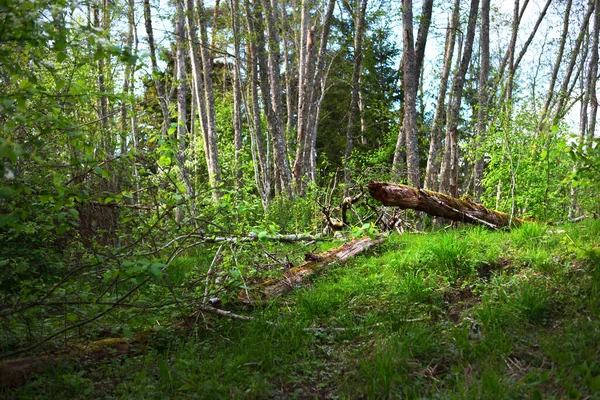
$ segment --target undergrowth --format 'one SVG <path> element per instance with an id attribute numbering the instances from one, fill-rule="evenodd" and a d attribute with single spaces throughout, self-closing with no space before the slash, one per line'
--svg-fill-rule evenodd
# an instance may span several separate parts
<path id="1" fill-rule="evenodd" d="M 383 245 L 342 265 L 335 265 L 286 296 L 246 311 L 229 304 L 235 312 L 256 317 L 255 322 L 243 322 L 203 315 L 191 331 L 165 328 L 181 315 L 165 313 L 160 327 L 155 325 L 147 349 L 137 356 L 117 357 L 98 362 L 85 361 L 76 365 L 60 366 L 15 391 L 4 391 L 3 396 L 17 398 L 310 398 L 579 398 L 594 398 L 600 394 L 600 220 L 558 227 L 529 223 L 510 232 L 493 232 L 477 227 L 423 234 L 392 234 Z M 304 252 L 323 250 L 333 244 L 310 244 L 254 248 L 255 255 L 239 252 L 222 260 L 238 268 L 247 285 L 278 274 L 283 268 L 266 270 L 256 261 L 255 252 L 267 251 L 280 260 L 287 256 L 297 266 Z M 193 280 L 198 269 L 205 273 L 214 253 L 185 255 L 171 264 L 167 273 L 172 285 L 187 285 L 187 296 L 202 296 L 203 283 Z M 148 323 L 141 317 L 129 325 Z"/>

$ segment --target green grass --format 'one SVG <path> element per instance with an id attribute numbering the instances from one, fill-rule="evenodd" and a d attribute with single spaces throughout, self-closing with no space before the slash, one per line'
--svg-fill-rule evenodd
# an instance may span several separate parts
<path id="1" fill-rule="evenodd" d="M 246 323 L 206 315 L 191 332 L 162 328 L 140 356 L 62 367 L 6 394 L 16 398 L 257 398 L 487 398 L 598 398 L 600 387 L 600 222 L 593 221 L 562 227 L 528 224 L 511 232 L 494 232 L 471 226 L 454 231 L 390 236 L 385 244 L 343 265 L 334 266 L 312 279 L 310 284 L 253 311 L 237 311 L 256 317 L 259 321 Z M 169 266 L 168 275 L 174 285 L 185 285 L 212 260 L 212 254 L 180 258 Z M 250 265 L 258 265 L 255 257 L 240 252 L 236 260 L 252 280 Z M 300 255 L 306 248 L 287 246 L 280 253 Z M 342 330 L 303 331 L 307 328 L 346 328 Z"/>

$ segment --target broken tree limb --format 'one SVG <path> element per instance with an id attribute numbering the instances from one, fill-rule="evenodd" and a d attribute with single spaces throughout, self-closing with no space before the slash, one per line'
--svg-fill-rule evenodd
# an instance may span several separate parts
<path id="1" fill-rule="evenodd" d="M 291 268 L 285 271 L 282 278 L 273 280 L 268 280 L 262 283 L 258 290 L 260 297 L 269 298 L 280 296 L 290 291 L 304 282 L 307 278 L 328 265 L 333 262 L 345 262 L 351 257 L 359 254 L 384 241 L 384 238 L 376 238 L 364 237 L 359 239 L 355 239 L 340 246 L 318 254 L 306 253 L 305 258 L 306 262 L 299 266 Z M 242 292 L 240 295 L 242 301 L 247 302 L 254 300 L 245 298 L 246 293 Z M 253 293 L 250 293 L 251 298 Z"/>
<path id="2" fill-rule="evenodd" d="M 387 206 L 396 206 L 405 209 L 411 209 L 424 212 L 435 217 L 441 217 L 456 221 L 484 225 L 492 229 L 498 229 L 509 226 L 511 222 L 509 215 L 486 207 L 467 198 L 459 199 L 437 192 L 409 187 L 410 186 L 381 182 L 371 181 L 367 185 L 370 195 L 376 200 Z M 521 220 L 513 218 L 512 225 L 517 226 L 523 224 Z"/>

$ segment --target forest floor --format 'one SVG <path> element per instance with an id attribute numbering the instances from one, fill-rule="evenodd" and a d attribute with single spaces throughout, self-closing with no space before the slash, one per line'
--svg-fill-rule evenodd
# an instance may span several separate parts
<path id="1" fill-rule="evenodd" d="M 600 391 L 600 220 L 564 226 L 548 226 L 530 223 L 510 232 L 493 232 L 474 226 L 450 231 L 421 234 L 391 234 L 383 244 L 342 265 L 332 265 L 304 286 L 253 310 L 231 309 L 237 313 L 257 318 L 249 323 L 205 314 L 192 330 L 157 329 L 147 349 L 140 353 L 59 367 L 22 387 L 3 394 L 13 398 L 345 398 L 351 399 L 370 398 L 598 398 Z M 302 255 L 308 247 L 286 245 L 280 251 Z M 181 261 L 176 274 L 184 281 L 186 262 Z"/>

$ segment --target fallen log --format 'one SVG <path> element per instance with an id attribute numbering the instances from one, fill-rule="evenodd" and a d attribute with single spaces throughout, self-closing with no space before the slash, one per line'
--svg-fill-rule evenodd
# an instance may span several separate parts
<path id="1" fill-rule="evenodd" d="M 271 279 L 264 282 L 257 288 L 249 293 L 243 290 L 240 294 L 240 300 L 244 302 L 250 302 L 258 297 L 263 299 L 281 296 L 300 285 L 310 276 L 316 272 L 323 269 L 332 262 L 345 262 L 351 257 L 359 254 L 384 241 L 384 238 L 376 238 L 364 237 L 359 239 L 355 239 L 340 246 L 318 254 L 307 253 L 305 256 L 305 263 L 299 266 L 290 268 L 283 273 L 283 277 L 279 279 Z M 250 295 L 250 300 L 246 297 Z"/>
<path id="2" fill-rule="evenodd" d="M 456 221 L 484 225 L 492 229 L 499 229 L 511 225 L 519 227 L 523 222 L 515 217 L 511 219 L 508 214 L 488 208 L 467 198 L 459 199 L 437 192 L 396 184 L 372 181 L 366 185 L 372 197 L 386 206 L 395 206 L 405 209 L 411 209 L 424 212 L 435 217 L 441 217 Z"/>

